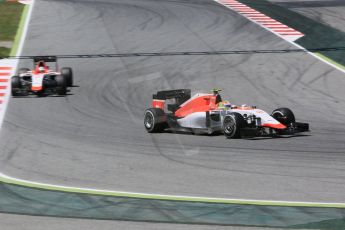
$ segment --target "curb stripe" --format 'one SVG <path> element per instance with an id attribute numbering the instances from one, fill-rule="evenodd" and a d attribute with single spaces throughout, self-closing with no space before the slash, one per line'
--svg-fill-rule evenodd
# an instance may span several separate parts
<path id="1" fill-rule="evenodd" d="M 290 28 L 284 25 L 276 24 L 272 24 L 268 26 L 271 28 L 275 28 L 273 29 L 278 28 Z"/>
<path id="2" fill-rule="evenodd" d="M 278 35 L 284 39 L 290 42 L 292 42 L 304 36 L 304 34 L 279 22 L 274 19 L 271 18 L 264 14 L 263 14 L 248 6 L 235 0 L 214 0 L 221 4 L 237 12 L 253 22 Z M 291 32 L 292 33 L 287 33 L 287 32 Z"/>
<path id="3" fill-rule="evenodd" d="M 269 27 L 272 25 L 285 25 L 281 23 L 277 21 L 278 22 L 268 22 L 260 23 L 263 25 Z"/>
<path id="4" fill-rule="evenodd" d="M 12 70 L 12 67 L 1 67 L 0 65 L 0 70 Z"/>
<path id="5" fill-rule="evenodd" d="M 265 16 L 248 16 L 248 18 L 255 19 L 271 19 L 269 17 Z"/>
<path id="6" fill-rule="evenodd" d="M 286 32 L 290 31 L 297 32 L 296 30 L 289 28 L 274 28 L 273 30 L 277 32 Z"/>
<path id="7" fill-rule="evenodd" d="M 266 16 L 266 15 L 259 13 L 243 13 L 244 15 L 249 16 Z"/>
<path id="8" fill-rule="evenodd" d="M 12 70 L 13 68 L 9 66 L 0 66 L 0 83 L 2 83 L 0 86 L 0 99 L 1 97 L 0 104 L 0 113 L 3 115 L 5 112 L 8 99 L 9 90 L 9 80 L 11 73 L 12 75 Z"/>
<path id="9" fill-rule="evenodd" d="M 261 22 L 279 22 L 273 19 L 269 18 L 270 19 L 264 19 L 254 20 L 260 23 Z"/>

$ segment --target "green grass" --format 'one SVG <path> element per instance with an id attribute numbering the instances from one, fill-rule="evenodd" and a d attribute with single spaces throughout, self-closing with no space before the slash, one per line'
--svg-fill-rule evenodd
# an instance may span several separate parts
<path id="1" fill-rule="evenodd" d="M 0 1 L 0 42 L 3 41 L 14 41 L 19 25 L 21 17 L 24 7 L 24 5 L 16 2 L 10 2 Z M 0 44 L 0 56 L 5 56 L 9 55 L 11 49 L 3 47 L 2 48 Z"/>
<path id="2" fill-rule="evenodd" d="M 8 56 L 9 52 L 10 54 L 11 49 L 3 47 L 0 47 L 0 57 L 7 56 Z"/>

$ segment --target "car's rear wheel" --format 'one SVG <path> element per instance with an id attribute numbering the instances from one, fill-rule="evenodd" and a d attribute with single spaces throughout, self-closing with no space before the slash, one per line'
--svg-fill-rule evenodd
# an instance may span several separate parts
<path id="1" fill-rule="evenodd" d="M 271 116 L 282 124 L 286 126 L 288 126 L 292 123 L 295 123 L 295 117 L 292 111 L 288 108 L 278 108 L 272 112 Z"/>
<path id="2" fill-rule="evenodd" d="M 147 132 L 152 133 L 156 133 L 164 131 L 164 130 L 167 126 L 166 123 L 165 114 L 163 110 L 158 108 L 150 108 L 145 111 L 144 120 L 144 125 Z"/>
<path id="3" fill-rule="evenodd" d="M 68 67 L 65 67 L 61 69 L 61 75 L 63 75 L 65 77 L 66 81 L 66 86 L 68 87 L 72 87 L 73 85 L 73 73 L 72 68 Z"/>
<path id="4" fill-rule="evenodd" d="M 20 77 L 18 76 L 13 76 L 11 79 L 11 88 L 12 96 L 19 96 L 20 94 L 19 92 L 21 88 L 21 84 Z"/>
<path id="5" fill-rule="evenodd" d="M 244 119 L 241 114 L 237 113 L 232 113 L 224 117 L 223 124 L 223 132 L 226 137 L 230 139 L 233 138 L 241 138 L 241 128 L 244 128 L 246 124 L 245 120 Z"/>
<path id="6" fill-rule="evenodd" d="M 66 95 L 67 91 L 66 80 L 64 76 L 62 75 L 57 75 L 55 78 L 57 85 L 57 90 L 56 90 L 58 95 Z"/>

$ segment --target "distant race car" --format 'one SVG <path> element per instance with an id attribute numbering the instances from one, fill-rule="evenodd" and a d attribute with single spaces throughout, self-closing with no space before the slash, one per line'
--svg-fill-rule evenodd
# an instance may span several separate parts
<path id="1" fill-rule="evenodd" d="M 33 58 L 34 67 L 32 71 L 28 68 L 23 68 L 19 69 L 18 75 L 12 77 L 11 82 L 12 96 L 26 96 L 30 94 L 34 94 L 38 96 L 42 96 L 55 94 L 60 95 L 66 95 L 67 91 L 67 87 L 73 86 L 73 73 L 71 67 L 63 67 L 59 72 L 58 67 L 57 58 L 53 56 L 42 56 Z M 55 70 L 51 70 L 47 64 L 49 62 L 55 62 Z"/>
<path id="2" fill-rule="evenodd" d="M 198 93 L 191 97 L 191 89 L 178 89 L 176 90 L 160 91 L 153 95 L 152 108 L 146 109 L 144 117 L 144 125 L 148 133 L 161 132 L 165 130 L 191 132 L 197 134 L 205 134 L 222 133 L 228 138 L 240 138 L 243 136 L 259 136 L 290 135 L 300 132 L 304 132 L 309 131 L 309 123 L 304 123 L 296 122 L 293 112 L 287 108 L 279 108 L 273 111 L 270 115 L 264 111 L 253 106 L 244 105 L 240 106 L 233 105 L 226 101 L 222 100 L 218 90 L 213 90 L 213 93 Z"/>

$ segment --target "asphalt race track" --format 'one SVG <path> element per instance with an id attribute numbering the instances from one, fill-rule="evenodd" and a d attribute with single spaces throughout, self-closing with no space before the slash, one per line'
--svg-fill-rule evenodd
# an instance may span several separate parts
<path id="1" fill-rule="evenodd" d="M 11 98 L 0 136 L 0 168 L 5 174 L 23 179 L 56 184 L 114 190 L 164 194 L 295 201 L 344 202 L 345 136 L 345 102 L 344 95 L 345 75 L 306 53 L 291 53 L 287 54 L 254 54 L 236 55 L 144 57 L 83 59 L 60 59 L 60 66 L 71 66 L 75 74 L 75 85 L 66 97 L 27 98 Z M 210 51 L 296 48 L 285 41 L 226 8 L 210 0 L 172 0 L 168 1 L 148 0 L 52 1 L 36 0 L 23 55 L 127 53 L 138 52 Z M 208 91 L 216 86 L 223 89 L 222 95 L 233 103 L 255 105 L 267 111 L 280 107 L 291 107 L 299 121 L 310 122 L 312 133 L 288 138 L 263 138 L 236 140 L 228 140 L 221 136 L 200 136 L 184 134 L 147 134 L 143 125 L 143 112 L 150 104 L 152 93 L 162 89 L 190 88 L 194 91 Z M 30 66 L 30 62 L 22 61 L 21 67 Z"/>
<path id="2" fill-rule="evenodd" d="M 345 2 L 341 0 L 310 0 L 306 1 L 292 0 L 270 0 L 270 1 L 299 13 L 304 15 L 317 21 L 321 22 L 339 30 L 345 32 L 345 28 L 344 24 L 345 14 L 344 12 L 345 8 Z"/>

